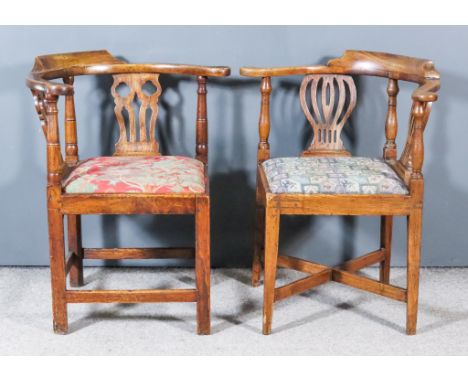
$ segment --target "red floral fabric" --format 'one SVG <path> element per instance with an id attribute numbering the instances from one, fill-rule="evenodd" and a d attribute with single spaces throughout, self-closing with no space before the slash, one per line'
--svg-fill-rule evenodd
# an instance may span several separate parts
<path id="1" fill-rule="evenodd" d="M 99 157 L 91 158 L 79 164 L 77 168 L 73 170 L 63 184 L 66 193 L 155 193 L 159 194 L 186 193 L 201 193 L 205 192 L 204 177 L 204 167 L 203 163 L 193 158 L 177 156 L 156 156 L 134 157 L 114 156 L 116 157 Z"/>

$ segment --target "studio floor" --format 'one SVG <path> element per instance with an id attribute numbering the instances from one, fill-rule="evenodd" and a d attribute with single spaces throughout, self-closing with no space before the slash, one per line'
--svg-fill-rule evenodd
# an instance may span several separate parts
<path id="1" fill-rule="evenodd" d="M 5 267 L 0 269 L 0 355 L 468 355 L 468 268 L 427 268 L 422 270 L 418 332 L 416 336 L 405 336 L 405 304 L 333 283 L 323 285 L 303 294 L 275 304 L 273 320 L 273 333 L 269 336 L 261 335 L 262 309 L 262 287 L 251 288 L 249 269 L 214 269 L 212 275 L 212 336 L 196 336 L 195 303 L 147 304 L 83 304 L 69 305 L 70 334 L 56 336 L 52 331 L 49 268 L 25 268 Z M 194 273 L 190 269 L 124 268 L 85 268 L 85 289 L 176 288 L 194 286 Z M 392 283 L 405 286 L 405 268 L 392 269 Z M 278 285 L 299 277 L 293 271 L 279 270 Z M 370 269 L 368 274 L 375 277 L 376 269 Z"/>

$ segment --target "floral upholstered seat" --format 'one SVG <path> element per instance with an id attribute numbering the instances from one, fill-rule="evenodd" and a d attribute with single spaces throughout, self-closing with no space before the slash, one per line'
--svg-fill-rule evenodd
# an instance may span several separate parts
<path id="1" fill-rule="evenodd" d="M 292 158 L 276 158 L 265 161 L 262 165 L 265 171 L 271 193 L 325 194 L 408 194 L 408 189 L 390 166 L 381 159 L 358 157 L 294 157 Z"/>
<path id="2" fill-rule="evenodd" d="M 153 156 L 135 157 L 116 156 L 112 157 L 97 157 L 89 159 L 79 164 L 77 168 L 73 170 L 63 184 L 66 193 L 154 193 L 159 194 L 186 193 L 201 193 L 205 192 L 204 177 L 204 167 L 203 163 L 193 158 L 177 156 Z"/>

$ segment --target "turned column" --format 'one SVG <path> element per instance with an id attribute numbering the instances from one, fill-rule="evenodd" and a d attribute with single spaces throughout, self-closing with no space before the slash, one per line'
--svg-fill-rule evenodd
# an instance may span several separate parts
<path id="1" fill-rule="evenodd" d="M 257 158 L 258 164 L 270 158 L 270 146 L 268 140 L 270 132 L 270 97 L 272 90 L 271 81 L 271 77 L 263 77 L 261 84 L 261 107 L 259 121 L 259 138 L 260 138 L 258 146 Z"/>
<path id="2" fill-rule="evenodd" d="M 67 164 L 72 165 L 76 164 L 78 161 L 78 149 L 77 136 L 76 119 L 74 99 L 74 95 L 70 94 L 65 97 L 65 160 Z M 73 85 L 74 81 L 74 77 L 65 77 L 63 80 L 65 84 Z"/>
<path id="3" fill-rule="evenodd" d="M 389 79 L 387 88 L 388 100 L 388 110 L 387 114 L 385 130 L 386 138 L 386 142 L 384 148 L 384 159 L 389 160 L 395 160 L 397 156 L 397 151 L 395 142 L 397 134 L 398 127 L 397 114 L 397 97 L 399 90 L 398 81 L 394 79 Z"/>
<path id="4" fill-rule="evenodd" d="M 208 134 L 207 105 L 206 100 L 207 90 L 206 86 L 207 78 L 206 76 L 198 76 L 197 103 L 196 135 L 196 159 L 200 160 L 206 165 L 208 162 Z"/>

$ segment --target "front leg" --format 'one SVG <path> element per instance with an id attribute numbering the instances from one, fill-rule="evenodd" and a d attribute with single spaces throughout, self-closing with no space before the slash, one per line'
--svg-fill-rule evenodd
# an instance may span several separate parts
<path id="1" fill-rule="evenodd" d="M 408 218 L 407 239 L 407 321 L 406 328 L 407 334 L 412 335 L 416 334 L 418 306 L 419 283 L 420 263 L 421 242 L 422 234 L 422 210 L 418 210 L 411 213 Z"/>
<path id="2" fill-rule="evenodd" d="M 195 266 L 197 295 L 197 334 L 210 334 L 210 200 L 208 196 L 202 196 L 196 198 L 196 211 L 195 215 L 196 237 Z"/>
<path id="3" fill-rule="evenodd" d="M 66 297 L 66 281 L 65 258 L 64 231 L 64 227 L 63 216 L 58 209 L 48 208 L 49 239 L 50 259 L 50 266 L 52 290 L 53 320 L 53 324 L 54 332 L 58 334 L 66 334 L 68 330 L 67 308 Z"/>

